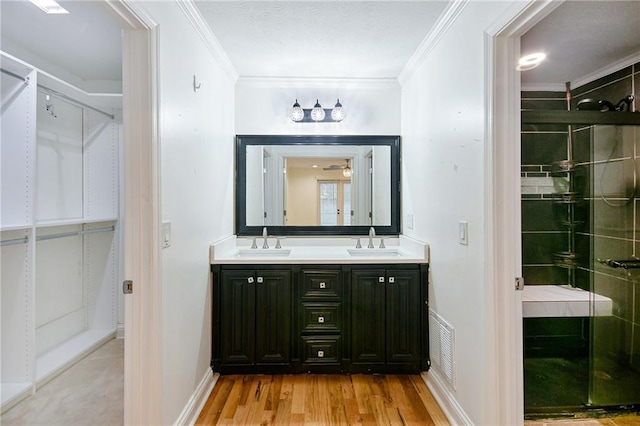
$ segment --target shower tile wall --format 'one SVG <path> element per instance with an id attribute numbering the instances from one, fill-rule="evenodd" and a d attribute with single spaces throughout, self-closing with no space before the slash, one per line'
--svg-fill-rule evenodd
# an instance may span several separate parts
<path id="1" fill-rule="evenodd" d="M 523 124 L 521 138 L 521 180 L 523 276 L 527 285 L 544 284 L 567 284 L 569 280 L 569 270 L 554 266 L 554 253 L 569 251 L 569 229 L 562 223 L 568 219 L 568 205 L 554 202 L 554 194 L 568 192 L 568 174 L 555 172 L 554 163 L 568 158 L 568 125 L 537 125 Z M 525 356 L 571 356 L 587 354 L 586 321 L 580 318 L 527 318 L 524 322 Z M 567 110 L 567 105 L 565 92 L 522 92 L 522 109 L 534 110 Z"/>
<path id="2" fill-rule="evenodd" d="M 574 189 L 582 193 L 585 200 L 576 206 L 576 217 L 584 223 L 576 228 L 575 249 L 579 256 L 579 266 L 576 272 L 576 286 L 610 297 L 613 301 L 613 316 L 599 319 L 594 330 L 594 339 L 599 341 L 599 347 L 606 347 L 607 356 L 623 360 L 640 371 L 640 269 L 616 269 L 600 264 L 597 259 L 627 259 L 640 256 L 640 176 L 634 186 L 634 157 L 640 163 L 640 127 L 588 126 L 574 126 L 572 134 L 573 159 L 584 165 L 571 176 L 574 180 Z M 522 223 L 523 275 L 527 284 L 565 284 L 569 282 L 569 271 L 553 265 L 553 253 L 567 251 L 569 247 L 569 231 L 561 222 L 567 217 L 567 206 L 553 202 L 553 194 L 566 191 L 569 177 L 551 174 L 553 162 L 567 159 L 567 125 L 529 125 L 523 124 L 521 137 Z M 584 98 L 603 99 L 615 103 L 636 90 L 635 111 L 639 110 L 640 67 L 639 63 L 572 90 L 572 110 Z M 567 106 L 564 92 L 522 92 L 522 109 L 566 110 Z M 616 137 L 623 137 L 624 142 L 614 143 Z M 533 332 L 533 324 L 529 324 L 529 332 Z M 558 330 L 558 334 L 565 334 L 567 330 Z"/>

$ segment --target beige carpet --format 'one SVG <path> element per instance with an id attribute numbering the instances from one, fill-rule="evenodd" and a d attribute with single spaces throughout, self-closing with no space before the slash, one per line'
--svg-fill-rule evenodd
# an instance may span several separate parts
<path id="1" fill-rule="evenodd" d="M 68 426 L 83 425 L 102 426 L 123 424 L 124 375 L 124 340 L 114 339 L 105 344 L 38 390 L 36 394 L 19 403 L 1 416 L 0 424 L 4 426 L 15 425 L 27 425 Z"/>

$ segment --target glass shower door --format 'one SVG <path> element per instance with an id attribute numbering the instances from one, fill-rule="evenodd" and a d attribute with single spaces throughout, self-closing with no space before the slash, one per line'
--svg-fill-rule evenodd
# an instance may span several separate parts
<path id="1" fill-rule="evenodd" d="M 591 147 L 589 190 L 589 212 L 590 216 L 588 234 L 579 235 L 583 244 L 589 246 L 590 308 L 590 350 L 589 405 L 594 407 L 605 406 L 622 406 L 640 403 L 640 268 L 640 180 L 639 174 L 640 154 L 640 126 L 627 126 L 596 125 L 584 129 L 589 132 Z"/>

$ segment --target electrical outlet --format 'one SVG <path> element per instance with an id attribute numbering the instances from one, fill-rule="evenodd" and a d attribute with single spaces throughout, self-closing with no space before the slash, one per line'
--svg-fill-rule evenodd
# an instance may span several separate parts
<path id="1" fill-rule="evenodd" d="M 468 222 L 466 221 L 461 221 L 460 220 L 458 229 L 459 233 L 458 238 L 459 236 L 459 244 L 466 245 L 468 245 Z"/>

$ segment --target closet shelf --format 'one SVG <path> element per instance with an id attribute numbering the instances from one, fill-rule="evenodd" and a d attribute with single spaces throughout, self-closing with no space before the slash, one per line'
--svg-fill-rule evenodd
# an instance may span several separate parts
<path id="1" fill-rule="evenodd" d="M 94 223 L 109 222 L 116 222 L 118 218 L 112 217 L 107 218 L 93 219 L 85 219 L 81 218 L 58 220 L 43 221 L 39 221 L 35 224 L 37 228 L 52 227 L 58 226 L 73 225 L 78 225 Z"/>
<path id="2" fill-rule="evenodd" d="M 32 228 L 34 226 L 31 224 L 21 224 L 17 225 L 4 225 L 0 227 L 0 232 L 8 231 L 23 230 L 28 230 Z"/>
<path id="3" fill-rule="evenodd" d="M 115 329 L 91 329 L 84 331 L 68 340 L 54 349 L 39 357 L 36 362 L 36 383 L 39 387 L 61 373 L 67 368 L 105 343 L 110 339 L 114 338 L 116 330 Z"/>

